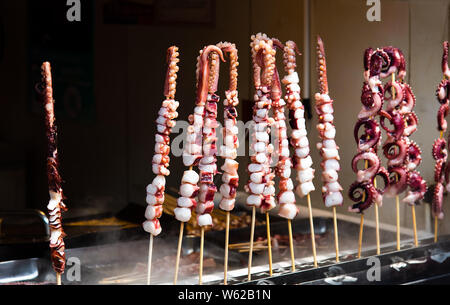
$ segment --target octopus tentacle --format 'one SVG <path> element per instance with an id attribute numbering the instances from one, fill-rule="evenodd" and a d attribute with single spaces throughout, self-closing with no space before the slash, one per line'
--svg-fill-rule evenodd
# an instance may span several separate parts
<path id="1" fill-rule="evenodd" d="M 167 62 L 169 66 L 168 70 L 167 71 L 164 90 L 164 94 L 167 99 L 175 99 L 177 74 L 179 70 L 179 68 L 177 65 L 180 61 L 178 57 L 179 56 L 178 47 L 174 46 L 173 46 L 168 49 L 167 54 Z"/>
<path id="2" fill-rule="evenodd" d="M 404 134 L 405 137 L 408 137 L 414 133 L 417 129 L 418 122 L 418 118 L 415 112 L 408 112 L 403 115 L 405 123 L 405 127 Z"/>
<path id="3" fill-rule="evenodd" d="M 397 81 L 392 82 L 392 81 L 385 84 L 384 89 L 384 96 L 386 107 L 386 111 L 391 111 L 395 109 L 403 100 L 405 93 L 404 94 L 404 89 L 401 83 Z M 395 99 L 392 95 L 393 88 L 395 91 Z"/>
<path id="4" fill-rule="evenodd" d="M 382 196 L 385 192 L 389 185 L 390 181 L 389 177 L 389 173 L 386 168 L 385 168 L 382 166 L 381 165 L 377 173 L 374 177 L 372 181 L 372 182 L 375 186 L 375 183 L 374 183 L 377 176 L 380 176 L 383 180 L 384 186 L 382 189 L 377 187 L 376 188 L 377 193 L 375 197 L 375 201 L 381 208 L 382 202 Z"/>
<path id="5" fill-rule="evenodd" d="M 434 190 L 433 194 L 432 207 L 432 212 L 433 216 L 438 218 L 442 220 L 444 217 L 442 206 L 443 201 L 443 197 L 444 187 L 442 183 L 437 183 Z"/>
<path id="6" fill-rule="evenodd" d="M 370 149 L 375 147 L 379 141 L 381 136 L 381 131 L 378 124 L 375 120 L 369 119 L 361 119 L 357 121 L 354 130 L 354 136 L 355 140 L 358 145 L 358 151 L 366 151 Z M 359 138 L 358 136 L 359 130 L 364 125 L 365 131 Z"/>
<path id="7" fill-rule="evenodd" d="M 404 93 L 404 97 L 402 103 L 401 101 L 400 113 L 404 114 L 407 113 L 411 112 L 415 105 L 416 101 L 415 95 L 414 94 L 411 88 L 408 84 L 402 84 Z"/>
<path id="8" fill-rule="evenodd" d="M 450 78 L 450 70 L 448 62 L 449 52 L 449 42 L 447 41 L 446 40 L 443 44 L 443 51 L 442 66 L 442 70 L 444 75 L 448 78 Z"/>
<path id="9" fill-rule="evenodd" d="M 445 139 L 436 139 L 434 143 L 432 149 L 432 155 L 435 160 L 446 159 L 448 155 L 448 152 L 446 148 L 447 144 Z"/>
<path id="10" fill-rule="evenodd" d="M 384 51 L 381 49 L 377 49 L 370 57 L 369 65 L 370 67 L 370 77 L 379 76 L 380 76 L 383 70 L 390 66 L 391 62 L 389 55 Z"/>
<path id="11" fill-rule="evenodd" d="M 388 170 L 390 174 L 390 180 L 389 185 L 385 192 L 385 195 L 391 198 L 395 197 L 401 193 L 406 189 L 407 185 L 408 171 L 406 167 L 404 166 L 397 166 L 393 167 L 388 167 Z"/>
<path id="12" fill-rule="evenodd" d="M 385 65 L 382 70 L 380 74 L 382 78 L 388 77 L 393 73 L 397 73 L 397 75 L 399 79 L 403 79 L 405 77 L 406 73 L 406 65 L 403 53 L 400 49 L 392 47 L 393 46 L 389 46 L 387 47 L 383 47 L 383 51 L 387 54 L 390 60 L 389 59 L 389 64 Z"/>
<path id="13" fill-rule="evenodd" d="M 352 161 L 352 168 L 355 173 L 357 173 L 357 181 L 359 182 L 368 181 L 372 180 L 378 171 L 380 167 L 380 161 L 378 157 L 375 153 L 371 151 L 362 152 L 355 155 Z M 362 170 L 358 170 L 357 164 L 362 160 L 367 161 L 368 165 L 366 169 Z"/>
<path id="14" fill-rule="evenodd" d="M 441 160 L 437 160 L 434 170 L 434 178 L 435 182 L 443 183 L 445 179 L 446 176 L 447 178 L 447 175 L 444 175 L 444 168 L 446 172 L 446 163 L 444 159 L 439 159 Z"/>
<path id="15" fill-rule="evenodd" d="M 389 160 L 388 163 L 389 166 L 399 166 L 405 163 L 405 161 L 407 157 L 407 151 L 408 145 L 405 140 L 401 139 L 402 140 L 398 140 L 391 142 L 386 143 L 383 147 L 384 154 L 387 159 Z"/>
<path id="16" fill-rule="evenodd" d="M 357 203 L 348 208 L 350 212 L 364 213 L 362 212 L 368 208 L 374 203 L 374 199 L 377 193 L 377 191 L 371 182 L 355 182 L 350 186 L 348 195 L 351 200 Z"/>
<path id="17" fill-rule="evenodd" d="M 413 170 L 420 164 L 422 159 L 421 155 L 422 153 L 420 147 L 413 141 L 411 141 L 408 148 L 407 161 L 407 166 L 409 170 Z"/>
<path id="18" fill-rule="evenodd" d="M 327 78 L 326 61 L 325 51 L 322 39 L 318 35 L 317 40 L 317 47 L 318 61 L 319 83 L 320 93 L 323 94 L 328 94 L 329 91 Z"/>
<path id="19" fill-rule="evenodd" d="M 449 112 L 449 102 L 446 103 L 441 105 L 438 111 L 437 117 L 438 129 L 440 131 L 441 131 L 445 132 L 447 128 L 447 122 L 445 119 Z"/>
<path id="20" fill-rule="evenodd" d="M 445 79 L 440 82 L 436 91 L 436 96 L 440 104 L 445 104 L 449 102 L 450 96 L 450 80 L 446 79 Z"/>
<path id="21" fill-rule="evenodd" d="M 203 49 L 201 56 L 198 70 L 199 74 L 198 86 L 197 91 L 197 99 L 196 104 L 205 104 L 206 100 L 207 100 L 208 94 L 211 88 L 210 84 L 210 80 L 211 62 L 208 58 L 211 52 L 215 52 L 219 55 L 221 60 L 225 62 L 223 55 L 223 53 L 221 49 L 214 45 L 209 45 Z"/>
<path id="22" fill-rule="evenodd" d="M 381 109 L 380 114 L 380 123 L 383 129 L 392 137 L 397 140 L 401 138 L 403 136 L 405 127 L 405 122 L 401 114 L 397 112 L 387 112 Z M 388 119 L 393 126 L 393 129 L 388 129 L 385 124 L 385 119 Z"/>
<path id="23" fill-rule="evenodd" d="M 371 117 L 377 115 L 381 109 L 383 105 L 383 89 L 381 86 L 377 92 L 373 92 L 368 83 L 365 83 L 362 90 L 361 101 L 363 105 L 362 109 L 358 115 L 358 119 L 362 119 Z"/>
<path id="24" fill-rule="evenodd" d="M 422 177 L 419 172 L 415 171 L 413 171 L 408 174 L 408 179 L 407 183 L 410 189 L 407 194 L 405 198 L 401 201 L 410 205 L 414 205 L 417 201 L 422 200 L 427 190 L 427 185 L 425 181 Z"/>

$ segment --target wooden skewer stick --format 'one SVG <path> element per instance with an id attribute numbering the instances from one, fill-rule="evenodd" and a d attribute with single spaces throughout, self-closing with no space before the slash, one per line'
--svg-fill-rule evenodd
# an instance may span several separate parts
<path id="1" fill-rule="evenodd" d="M 361 258 L 362 243 L 363 237 L 364 219 L 364 215 L 365 214 L 361 213 L 360 223 L 360 227 L 358 243 L 358 258 Z"/>
<path id="2" fill-rule="evenodd" d="M 182 243 L 184 227 L 184 222 L 180 222 L 180 228 L 178 244 L 176 261 L 175 270 L 174 285 L 178 284 L 177 283 L 179 267 L 180 259 L 181 255 Z"/>
<path id="3" fill-rule="evenodd" d="M 62 284 L 62 277 L 61 273 L 56 273 L 56 282 L 58 286 L 61 286 Z"/>
<path id="4" fill-rule="evenodd" d="M 252 212 L 251 233 L 250 238 L 250 248 L 248 262 L 248 281 L 251 281 L 251 272 L 252 262 L 253 248 L 254 236 L 256 211 L 256 207 L 254 206 L 253 205 Z"/>
<path id="5" fill-rule="evenodd" d="M 290 250 L 291 258 L 292 272 L 295 272 L 295 264 L 294 247 L 293 240 L 292 227 L 292 223 L 291 219 L 288 219 L 288 226 L 289 236 Z"/>
<path id="6" fill-rule="evenodd" d="M 413 227 L 416 228 L 417 227 L 416 224 L 416 220 L 415 205 L 413 205 L 412 208 Z M 418 245 L 418 240 L 417 231 L 415 228 L 414 232 L 414 243 L 417 248 Z"/>
<path id="7" fill-rule="evenodd" d="M 339 262 L 339 247 L 338 232 L 337 219 L 336 208 L 334 205 L 333 210 L 334 228 L 335 245 L 336 255 L 336 262 Z"/>
<path id="8" fill-rule="evenodd" d="M 182 222 L 180 222 L 180 228 L 178 244 L 177 253 L 176 264 L 175 268 L 174 285 L 178 284 L 177 283 L 179 267 L 180 259 L 181 255 L 182 243 L 184 227 L 184 223 Z M 191 171 L 193 170 L 193 166 L 189 166 L 189 171 Z"/>
<path id="9" fill-rule="evenodd" d="M 318 267 L 316 251 L 315 238 L 315 233 L 313 219 L 311 202 L 310 195 L 309 193 L 307 196 L 309 214 L 310 222 L 310 226 L 312 243 L 312 247 L 314 263 L 314 267 Z"/>
<path id="10" fill-rule="evenodd" d="M 268 254 L 269 258 L 269 273 L 271 277 L 273 275 L 272 260 L 272 253 L 271 242 L 270 223 L 270 217 L 268 212 L 266 212 L 266 217 L 267 235 Z"/>
<path id="11" fill-rule="evenodd" d="M 226 213 L 226 223 L 225 242 L 225 248 L 224 267 L 224 285 L 227 285 L 227 278 L 228 264 L 228 260 L 229 242 L 229 238 L 230 220 L 230 213 L 228 210 Z"/>
<path id="12" fill-rule="evenodd" d="M 152 262 L 153 244 L 154 237 L 153 234 L 150 234 L 149 245 L 148 263 L 147 281 L 147 285 L 150 285 L 151 281 L 151 276 Z"/>
<path id="13" fill-rule="evenodd" d="M 399 250 L 401 249 L 400 242 L 400 208 L 399 201 L 399 197 L 397 194 L 396 199 L 396 217 L 397 237 L 397 250 Z"/>
<path id="14" fill-rule="evenodd" d="M 377 255 L 380 255 L 381 251 L 380 250 L 380 241 L 379 222 L 379 209 L 378 204 L 375 203 L 375 214 L 376 232 L 376 251 Z M 377 185 L 376 179 L 374 179 L 374 180 L 374 186 L 376 189 Z"/>
<path id="15" fill-rule="evenodd" d="M 200 251 L 200 256 L 199 273 L 199 285 L 202 285 L 203 267 L 203 263 L 204 247 L 204 228 L 202 225 L 201 230 L 201 234 Z"/>

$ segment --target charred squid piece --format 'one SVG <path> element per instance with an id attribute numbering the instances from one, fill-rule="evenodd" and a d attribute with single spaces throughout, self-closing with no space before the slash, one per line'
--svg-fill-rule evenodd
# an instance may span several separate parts
<path id="1" fill-rule="evenodd" d="M 372 148 L 375 148 L 379 142 L 381 135 L 381 130 L 378 123 L 372 119 L 361 119 L 357 121 L 354 130 L 354 137 L 356 142 L 358 146 L 358 151 L 366 151 Z M 360 127 L 364 125 L 365 131 L 359 138 L 358 136 Z"/>
<path id="2" fill-rule="evenodd" d="M 371 151 L 366 151 L 368 152 L 363 152 L 359 153 L 353 158 L 352 163 L 352 168 L 355 173 L 357 173 L 357 182 L 371 181 L 376 174 L 379 170 L 380 166 L 380 159 L 375 153 Z M 358 170 L 358 162 L 362 160 L 367 161 L 368 167 L 363 170 Z"/>
<path id="3" fill-rule="evenodd" d="M 393 81 L 395 82 L 389 81 L 384 87 L 384 96 L 386 107 L 386 111 L 390 112 L 391 111 L 395 110 L 400 104 L 403 101 L 405 93 L 404 92 L 404 88 L 400 82 L 398 81 Z M 393 90 L 395 90 L 395 98 L 393 98 L 392 93 Z"/>
<path id="4" fill-rule="evenodd" d="M 434 143 L 432 149 L 432 155 L 435 160 L 439 160 L 442 159 L 446 160 L 448 155 L 446 139 L 436 139 Z"/>
<path id="5" fill-rule="evenodd" d="M 441 105 L 438 111 L 437 117 L 438 129 L 440 131 L 445 132 L 447 128 L 447 121 L 444 119 L 447 117 L 449 110 L 449 102 L 445 102 L 447 103 Z"/>
<path id="6" fill-rule="evenodd" d="M 436 95 L 438 100 L 440 104 L 448 104 L 450 100 L 450 80 L 446 79 L 445 79 L 440 82 L 436 91 Z"/>
<path id="7" fill-rule="evenodd" d="M 57 128 L 55 122 L 52 75 L 50 62 L 44 62 L 41 67 L 41 83 L 36 86 L 37 92 L 41 95 L 38 97 L 42 100 L 45 112 L 45 119 L 47 142 L 47 169 L 48 187 L 50 199 L 47 206 L 49 218 L 50 236 L 50 245 L 52 266 L 55 272 L 60 275 L 64 273 L 66 262 L 64 237 L 66 236 L 62 224 L 62 213 L 68 210 L 63 201 L 66 199 L 63 193 L 62 185 L 63 181 L 59 171 L 59 164 L 57 144 Z"/>
<path id="8" fill-rule="evenodd" d="M 392 198 L 400 194 L 405 191 L 407 187 L 408 171 L 406 167 L 404 166 L 397 166 L 395 167 L 388 167 L 388 171 L 390 175 L 389 185 L 385 192 L 385 195 L 391 198 Z"/>
<path id="9" fill-rule="evenodd" d="M 380 114 L 380 123 L 383 129 L 387 132 L 389 136 L 393 137 L 396 140 L 398 140 L 403 136 L 405 128 L 405 120 L 404 122 L 403 117 L 400 113 L 396 112 L 391 112 L 389 113 L 383 110 L 381 110 L 379 114 Z M 385 119 L 388 119 L 391 124 L 393 127 L 393 129 L 388 129 L 385 125 Z"/>
<path id="10" fill-rule="evenodd" d="M 377 195 L 377 191 L 374 186 L 371 182 L 355 182 L 350 186 L 348 194 L 349 198 L 354 202 L 357 202 L 348 209 L 350 212 L 361 213 L 368 208 L 374 203 L 376 195 Z"/>
<path id="11" fill-rule="evenodd" d="M 432 213 L 434 217 L 436 217 L 441 220 L 444 218 L 443 207 L 442 209 L 443 198 L 444 188 L 443 184 L 439 183 L 437 183 L 434 190 L 433 194 L 432 209 Z"/>
<path id="12" fill-rule="evenodd" d="M 405 137 L 408 137 L 414 133 L 417 129 L 418 122 L 418 118 L 415 112 L 410 112 L 403 114 L 403 115 L 405 123 L 405 127 L 404 134 Z"/>
<path id="13" fill-rule="evenodd" d="M 411 141 L 409 147 L 408 146 L 407 162 L 407 166 L 408 170 L 413 170 L 420 164 L 422 159 L 421 154 L 421 150 L 417 144 L 413 141 Z"/>
<path id="14" fill-rule="evenodd" d="M 425 181 L 422 177 L 419 172 L 415 171 L 413 171 L 408 173 L 408 177 L 407 184 L 410 188 L 406 196 L 402 201 L 403 202 L 408 204 L 411 206 L 415 205 L 417 202 L 423 199 L 425 194 L 427 190 L 427 185 Z"/>
<path id="15" fill-rule="evenodd" d="M 447 41 L 446 40 L 443 44 L 443 50 L 442 66 L 442 70 L 444 75 L 448 80 L 450 77 L 450 70 L 448 62 L 449 52 L 449 42 Z"/>
<path id="16" fill-rule="evenodd" d="M 396 140 L 392 142 L 388 142 L 383 146 L 383 150 L 385 157 L 389 160 L 388 163 L 389 166 L 399 166 L 405 163 L 405 162 L 407 158 L 407 151 L 409 146 L 404 139 L 400 139 L 402 140 Z"/>
<path id="17" fill-rule="evenodd" d="M 389 59 L 389 63 L 386 65 L 384 65 L 379 77 L 384 78 L 388 77 L 393 73 L 397 73 L 397 75 L 399 79 L 403 79 L 405 77 L 406 73 L 406 64 L 403 53 L 402 53 L 400 49 L 392 47 L 393 46 L 389 46 L 387 47 L 383 47 L 383 51 L 388 55 Z"/>

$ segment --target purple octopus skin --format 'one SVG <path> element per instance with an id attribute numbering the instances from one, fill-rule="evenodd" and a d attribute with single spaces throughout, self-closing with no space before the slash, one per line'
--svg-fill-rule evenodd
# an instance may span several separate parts
<path id="1" fill-rule="evenodd" d="M 413 171 L 408 173 L 408 181 L 407 183 L 410 189 L 407 194 L 405 198 L 401 201 L 408 204 L 412 206 L 416 204 L 416 202 L 417 202 L 423 199 L 425 194 L 427 190 L 427 185 L 425 181 L 422 177 L 419 172 L 415 171 Z"/>
<path id="2" fill-rule="evenodd" d="M 354 137 L 356 142 L 358 146 L 358 151 L 366 151 L 370 149 L 375 147 L 379 141 L 381 136 L 381 131 L 378 124 L 375 120 L 369 119 L 361 119 L 357 121 L 354 130 Z M 358 136 L 359 130 L 364 125 L 365 131 L 359 138 Z"/>
<path id="3" fill-rule="evenodd" d="M 383 91 L 377 92 L 372 92 L 370 88 L 366 82 L 363 87 L 361 98 L 361 102 L 363 105 L 362 109 L 358 115 L 358 119 L 363 119 L 371 117 L 377 115 L 381 109 L 383 105 Z M 382 87 L 381 88 L 382 91 Z"/>
<path id="4" fill-rule="evenodd" d="M 408 112 L 403 115 L 405 123 L 406 127 L 405 125 L 404 136 L 407 137 L 408 137 L 414 133 L 417 129 L 418 122 L 418 118 L 415 112 Z"/>
<path id="5" fill-rule="evenodd" d="M 382 127 L 388 134 L 390 136 L 397 140 L 398 140 L 403 136 L 405 127 L 405 123 L 401 114 L 397 112 L 387 112 L 381 109 L 380 114 L 380 123 Z M 393 124 L 393 129 L 388 129 L 385 124 L 385 119 L 388 119 L 391 124 L 392 126 Z"/>
<path id="6" fill-rule="evenodd" d="M 370 77 L 382 76 L 381 75 L 382 71 L 390 66 L 391 62 L 390 61 L 389 55 L 381 49 L 376 49 L 378 50 L 374 51 L 370 57 L 369 61 Z"/>
<path id="7" fill-rule="evenodd" d="M 445 77 L 450 78 L 450 70 L 448 62 L 449 52 L 449 42 L 447 41 L 446 40 L 443 44 L 443 49 L 442 66 L 442 70 Z"/>
<path id="8" fill-rule="evenodd" d="M 411 112 L 414 107 L 415 107 L 416 99 L 411 88 L 408 84 L 402 84 L 403 88 L 404 96 L 400 106 L 400 113 L 403 114 Z"/>
<path id="9" fill-rule="evenodd" d="M 389 166 L 399 166 L 405 163 L 405 162 L 407 158 L 407 153 L 408 145 L 403 138 L 395 141 L 386 143 L 383 147 L 383 151 L 386 158 L 389 160 L 388 163 Z"/>
<path id="10" fill-rule="evenodd" d="M 390 62 L 386 67 L 383 67 L 383 69 L 380 75 L 382 79 L 383 78 L 389 77 L 392 73 L 397 73 L 399 79 L 403 79 L 405 77 L 406 73 L 406 64 L 403 53 L 400 49 L 392 47 L 393 46 L 389 46 L 387 47 L 383 47 L 383 51 L 389 56 Z"/>
<path id="11" fill-rule="evenodd" d="M 388 187 L 390 182 L 389 179 L 389 172 L 382 166 L 381 165 L 377 173 L 374 177 L 372 182 L 375 187 L 375 180 L 377 176 L 380 176 L 383 180 L 384 186 L 382 189 L 377 187 L 375 188 L 377 192 L 377 193 L 374 200 L 376 204 L 380 207 L 382 206 L 382 199 L 383 195 Z"/>
<path id="12" fill-rule="evenodd" d="M 407 166 L 409 170 L 414 170 L 420 164 L 422 159 L 421 154 L 421 150 L 419 146 L 413 141 L 411 141 L 409 147 L 408 146 L 407 162 Z"/>
<path id="13" fill-rule="evenodd" d="M 386 111 L 390 112 L 391 111 L 395 110 L 398 106 L 403 100 L 404 96 L 404 89 L 401 83 L 397 81 L 391 82 L 390 80 L 384 87 L 384 98 L 386 106 Z M 395 93 L 395 99 L 393 99 L 392 94 L 392 87 L 394 87 Z"/>
<path id="14" fill-rule="evenodd" d="M 360 182 L 371 181 L 378 171 L 380 167 L 380 159 L 375 153 L 371 151 L 361 152 L 354 156 L 352 163 L 352 168 L 355 173 L 357 173 L 357 181 Z M 363 170 L 358 170 L 357 164 L 362 160 L 367 161 L 367 168 Z"/>
<path id="15" fill-rule="evenodd" d="M 450 80 L 446 79 L 445 79 L 440 82 L 436 91 L 436 96 L 440 104 L 445 104 L 449 102 L 450 96 Z"/>
<path id="16" fill-rule="evenodd" d="M 447 145 L 446 140 L 441 138 L 436 140 L 435 141 L 432 148 L 432 155 L 435 160 L 446 159 L 448 155 L 448 152 L 446 147 Z"/>
<path id="17" fill-rule="evenodd" d="M 436 183 L 444 183 L 445 180 L 447 180 L 448 176 L 446 164 L 446 161 L 443 159 L 439 159 L 441 160 L 437 160 L 435 165 L 434 172 L 434 179 Z M 445 176 L 444 174 L 445 171 Z"/>
<path id="18" fill-rule="evenodd" d="M 350 186 L 348 195 L 351 200 L 357 203 L 353 205 L 347 209 L 351 212 L 363 213 L 363 211 L 371 206 L 374 202 L 375 196 L 377 195 L 377 191 L 371 182 L 355 182 Z"/>
<path id="19" fill-rule="evenodd" d="M 446 103 L 441 105 L 438 111 L 437 118 L 438 127 L 438 131 L 442 131 L 445 132 L 447 128 L 447 122 L 445 119 L 445 118 L 448 114 L 449 110 L 449 104 L 448 102 Z"/>
<path id="20" fill-rule="evenodd" d="M 406 167 L 404 166 L 398 166 L 394 167 L 388 167 L 388 171 L 392 176 L 390 178 L 389 185 L 385 192 L 385 195 L 390 198 L 392 198 L 400 194 L 406 190 L 407 186 L 408 171 Z"/>
<path id="21" fill-rule="evenodd" d="M 436 217 L 441 220 L 444 218 L 443 210 L 442 209 L 443 197 L 444 187 L 442 183 L 437 183 L 434 190 L 433 194 L 432 209 L 432 213 L 434 217 Z"/>

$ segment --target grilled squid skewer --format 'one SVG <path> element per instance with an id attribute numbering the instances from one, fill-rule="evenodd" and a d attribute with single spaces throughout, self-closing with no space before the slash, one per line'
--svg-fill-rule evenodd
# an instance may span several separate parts
<path id="1" fill-rule="evenodd" d="M 300 197 L 306 197 L 310 192 L 315 190 L 313 182 L 315 171 L 312 167 L 313 162 L 310 153 L 310 147 L 306 129 L 305 110 L 300 98 L 300 93 L 299 78 L 296 69 L 296 53 L 298 53 L 296 43 L 289 41 L 285 43 L 284 54 L 284 65 L 287 75 L 283 78 L 282 82 L 285 86 L 286 90 L 286 94 L 285 98 L 289 111 L 290 124 L 292 129 L 290 144 L 294 150 L 293 165 L 294 169 L 295 167 L 298 184 L 295 190 Z"/>
<path id="2" fill-rule="evenodd" d="M 155 141 L 154 156 L 152 162 L 152 171 L 156 176 L 150 185 L 146 188 L 147 194 L 146 201 L 148 206 L 145 212 L 145 216 L 147 220 L 143 224 L 144 230 L 154 236 L 158 236 L 162 230 L 159 220 L 163 212 L 164 194 L 166 181 L 165 177 L 171 174 L 168 169 L 170 161 L 170 132 L 177 122 L 173 121 L 178 117 L 177 109 L 180 103 L 175 101 L 176 85 L 179 58 L 178 48 L 174 46 L 168 49 L 168 67 L 164 93 L 166 98 L 163 102 L 161 107 L 158 113 L 158 117 L 156 121 L 157 127 L 157 132 L 155 136 Z"/>
<path id="3" fill-rule="evenodd" d="M 42 83 L 36 87 L 38 92 L 43 100 L 46 117 L 46 134 L 48 143 L 47 172 L 50 200 L 47 207 L 49 215 L 50 235 L 50 243 L 52 266 L 57 275 L 57 282 L 61 285 L 61 274 L 64 273 L 66 261 L 65 260 L 65 244 L 63 239 L 66 235 L 62 226 L 62 212 L 67 210 L 66 205 L 62 202 L 65 198 L 63 194 L 62 185 L 62 179 L 59 173 L 59 165 L 57 145 L 57 129 L 55 123 L 54 103 L 53 94 L 52 81 L 51 66 L 49 62 L 44 62 L 41 67 Z"/>

